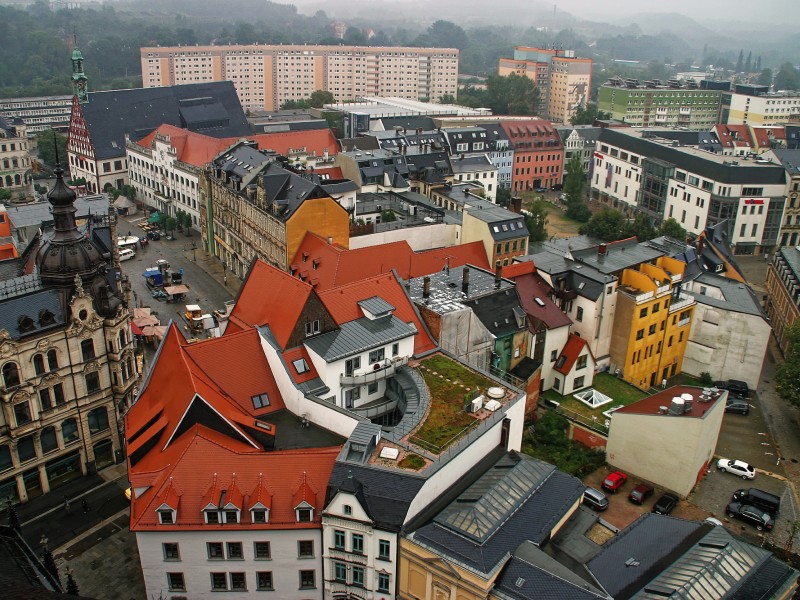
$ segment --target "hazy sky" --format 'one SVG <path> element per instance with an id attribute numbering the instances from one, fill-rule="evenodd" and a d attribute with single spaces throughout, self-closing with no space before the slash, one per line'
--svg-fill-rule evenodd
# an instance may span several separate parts
<path id="1" fill-rule="evenodd" d="M 763 0 L 755 2 L 751 0 L 669 0 L 665 2 L 643 2 L 639 0 L 561 0 L 553 3 L 561 10 L 575 14 L 595 18 L 604 17 L 603 21 L 612 16 L 650 12 L 677 12 L 701 20 L 717 19 L 721 21 L 741 20 L 762 22 L 771 21 L 783 27 L 792 22 L 795 26 L 800 24 L 797 0 Z"/>

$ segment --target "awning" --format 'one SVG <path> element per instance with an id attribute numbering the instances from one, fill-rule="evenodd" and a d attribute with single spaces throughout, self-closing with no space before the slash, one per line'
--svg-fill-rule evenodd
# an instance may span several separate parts
<path id="1" fill-rule="evenodd" d="M 168 286 L 163 289 L 169 295 L 181 294 L 185 294 L 190 291 L 187 285 L 178 285 L 174 286 Z"/>
<path id="2" fill-rule="evenodd" d="M 150 325 L 158 325 L 160 320 L 156 317 L 151 315 L 146 315 L 135 318 L 132 322 L 132 324 L 140 328 Z"/>
<path id="3" fill-rule="evenodd" d="M 166 326 L 157 325 L 142 327 L 142 334 L 147 337 L 154 336 L 159 338 L 163 338 L 165 334 L 166 330 Z"/>
<path id="4" fill-rule="evenodd" d="M 148 223 L 156 224 L 160 222 L 160 213 L 158 212 L 153 212 L 148 219 Z"/>
<path id="5" fill-rule="evenodd" d="M 142 331 L 135 323 L 131 323 L 131 330 L 134 335 L 142 335 Z"/>

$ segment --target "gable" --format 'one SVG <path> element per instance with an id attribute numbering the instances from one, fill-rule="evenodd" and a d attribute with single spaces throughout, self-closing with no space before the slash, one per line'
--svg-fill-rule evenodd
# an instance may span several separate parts
<path id="1" fill-rule="evenodd" d="M 325 508 L 326 515 L 337 516 L 360 521 L 367 521 L 371 522 L 372 520 L 366 509 L 360 502 L 356 495 L 345 491 L 338 491 L 333 498 Z M 344 509 L 345 504 L 350 506 L 352 510 L 351 514 L 346 515 Z"/>
<path id="2" fill-rule="evenodd" d="M 198 393 L 193 398 L 180 421 L 167 442 L 166 445 L 177 439 L 184 433 L 188 431 L 197 424 L 203 425 L 226 436 L 231 437 L 255 446 L 242 432 L 209 405 Z"/>
<path id="3" fill-rule="evenodd" d="M 294 348 L 300 346 L 309 336 L 306 335 L 306 324 L 319 321 L 319 334 L 334 331 L 338 328 L 335 320 L 315 291 L 312 290 L 302 307 L 297 318 L 297 321 L 287 341 L 286 348 Z"/>

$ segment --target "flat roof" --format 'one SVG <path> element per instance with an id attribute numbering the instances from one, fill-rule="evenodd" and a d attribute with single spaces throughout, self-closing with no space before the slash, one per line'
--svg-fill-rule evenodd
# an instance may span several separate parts
<path id="1" fill-rule="evenodd" d="M 659 415 L 663 413 L 662 407 L 670 408 L 673 398 L 688 394 L 692 396 L 692 406 L 690 411 L 678 415 L 662 414 L 666 418 L 672 417 L 697 418 L 703 418 L 710 408 L 716 405 L 719 400 L 725 396 L 725 390 L 719 390 L 716 396 L 710 395 L 708 400 L 701 400 L 704 388 L 691 386 L 679 386 L 668 388 L 646 398 L 617 410 L 614 414 L 644 414 Z"/>

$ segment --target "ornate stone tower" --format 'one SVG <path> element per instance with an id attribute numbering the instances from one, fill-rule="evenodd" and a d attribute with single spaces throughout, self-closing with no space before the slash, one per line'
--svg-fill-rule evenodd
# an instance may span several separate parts
<path id="1" fill-rule="evenodd" d="M 71 79 L 72 83 L 73 95 L 78 98 L 79 103 L 83 104 L 88 102 L 88 79 L 83 70 L 83 63 L 84 59 L 76 44 L 72 56 L 72 74 Z"/>

